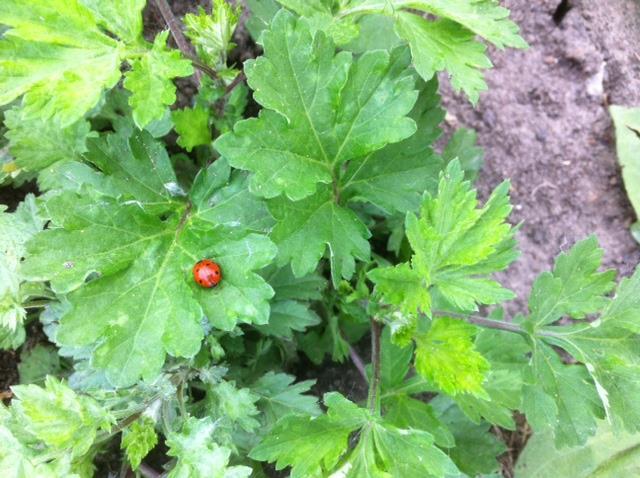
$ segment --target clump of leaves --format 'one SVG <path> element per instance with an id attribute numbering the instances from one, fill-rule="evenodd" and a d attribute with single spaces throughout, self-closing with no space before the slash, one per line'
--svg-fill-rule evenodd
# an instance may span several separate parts
<path id="1" fill-rule="evenodd" d="M 614 430 L 637 431 L 640 415 L 637 395 L 640 271 L 616 285 L 613 271 L 600 271 L 602 252 L 591 237 L 560 255 L 552 271 L 541 274 L 532 287 L 528 314 L 505 319 L 500 305 L 515 295 L 492 276 L 518 258 L 506 181 L 481 205 L 472 184 L 483 158 L 471 130 L 458 130 L 440 153 L 433 148 L 443 116 L 435 73 L 445 69 L 474 103 L 485 86 L 481 70 L 491 65 L 476 35 L 499 47 L 525 47 L 506 11 L 494 1 L 251 0 L 248 27 L 265 53 L 242 66 L 229 64 L 233 32 L 243 12 L 221 0 L 184 18 L 185 32 L 196 54 L 167 48 L 167 31 L 148 42 L 142 38 L 142 2 L 30 1 L 5 1 L 0 8 L 0 92 L 9 156 L 2 160 L 4 182 L 36 177 L 40 194 L 28 197 L 14 211 L 0 210 L 0 347 L 21 348 L 20 385 L 14 386 L 12 404 L 0 407 L 0 468 L 11 476 L 84 477 L 97 475 L 93 460 L 117 441 L 122 451 L 120 470 L 177 477 L 265 477 L 272 463 L 296 477 L 436 477 L 494 474 L 505 446 L 490 430 L 492 426 L 515 429 L 514 412 L 523 413 L 536 433 L 553 438 L 556 447 L 584 444 L 606 416 Z M 304 353 L 314 364 L 351 358 L 369 389 L 366 398 L 327 391 L 319 405 L 314 381 L 290 374 Z M 189 106 L 168 112 L 177 95 L 172 78 L 191 75 L 194 66 L 205 73 Z M 204 257 L 216 261 L 223 273 L 218 287 L 203 288 L 194 281 L 192 267 Z M 51 345 L 25 342 L 25 325 L 38 320 Z M 366 334 L 372 337 L 371 365 L 362 363 L 355 346 Z M 249 87 L 261 112 L 246 119 Z"/>

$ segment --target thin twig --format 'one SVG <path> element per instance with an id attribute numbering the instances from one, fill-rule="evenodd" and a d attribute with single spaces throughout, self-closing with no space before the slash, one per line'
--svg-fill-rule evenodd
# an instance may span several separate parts
<path id="1" fill-rule="evenodd" d="M 488 328 L 496 329 L 520 334 L 529 335 L 522 327 L 517 324 L 503 321 L 499 321 L 480 316 L 461 313 L 441 311 L 435 310 L 434 315 L 455 318 L 464 320 L 473 324 L 482 326 Z"/>
<path id="2" fill-rule="evenodd" d="M 222 117 L 229 97 L 231 93 L 235 88 L 246 80 L 246 77 L 244 71 L 241 71 L 232 81 L 225 89 L 224 95 L 220 99 L 216 101 L 215 106 L 215 110 L 218 117 Z"/>
<path id="3" fill-rule="evenodd" d="M 159 473 L 149 466 L 144 463 L 141 463 L 138 469 L 141 475 L 145 478 L 156 478 L 160 477 L 160 473 Z"/>
<path id="4" fill-rule="evenodd" d="M 351 360 L 358 371 L 364 380 L 368 383 L 368 379 L 365 368 L 365 365 L 362 359 L 357 352 L 352 346 L 349 346 L 349 353 Z"/>
<path id="5" fill-rule="evenodd" d="M 382 330 L 380 323 L 372 317 L 371 320 L 371 329 L 372 351 L 372 359 L 373 375 L 370 384 L 368 400 L 368 407 L 372 413 L 377 413 L 379 409 L 378 402 L 378 398 L 381 376 L 381 359 L 380 342 Z"/>
<path id="6" fill-rule="evenodd" d="M 184 55 L 192 61 L 197 68 L 201 67 L 195 63 L 194 60 L 195 55 L 192 47 L 183 34 L 180 24 L 173 13 L 167 1 L 168 0 L 155 0 L 155 2 L 177 45 Z M 201 80 L 201 73 L 197 69 L 194 74 L 197 82 L 199 84 Z"/>

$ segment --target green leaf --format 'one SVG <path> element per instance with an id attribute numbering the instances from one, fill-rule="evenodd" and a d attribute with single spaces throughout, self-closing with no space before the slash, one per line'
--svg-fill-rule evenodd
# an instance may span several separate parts
<path id="1" fill-rule="evenodd" d="M 190 61 L 183 59 L 179 51 L 167 49 L 166 44 L 169 31 L 164 31 L 156 36 L 152 50 L 141 58 L 132 62 L 131 70 L 125 74 L 124 86 L 132 92 L 129 103 L 133 109 L 133 118 L 138 128 L 143 128 L 153 121 L 162 118 L 165 113 L 167 106 L 173 104 L 176 100 L 176 88 L 171 79 L 175 77 L 188 76 L 194 72 Z"/>
<path id="2" fill-rule="evenodd" d="M 610 107 L 610 112 L 614 122 L 616 134 L 616 144 L 618 159 L 621 166 L 625 187 L 631 203 L 636 212 L 636 216 L 640 216 L 640 157 L 637 152 L 640 151 L 640 108 L 633 108 L 614 105 Z"/>
<path id="3" fill-rule="evenodd" d="M 16 348 L 21 345 L 25 337 L 23 322 L 26 316 L 26 311 L 23 305 L 32 293 L 24 285 L 21 271 L 22 267 L 21 261 L 25 254 L 25 243 L 43 228 L 43 221 L 39 216 L 34 195 L 27 195 L 25 199 L 13 213 L 7 213 L 4 205 L 0 205 L 0 348 Z"/>
<path id="4" fill-rule="evenodd" d="M 477 134 L 474 129 L 460 128 L 453 133 L 442 154 L 446 164 L 457 158 L 460 162 L 462 168 L 465 172 L 465 178 L 471 181 L 475 180 L 483 164 L 484 154 L 484 150 L 476 145 L 477 139 Z"/>
<path id="5" fill-rule="evenodd" d="M 94 442 L 98 430 L 109 430 L 115 419 L 94 400 L 90 397 L 78 395 L 63 383 L 52 377 L 47 377 L 44 388 L 33 385 L 19 385 L 11 388 L 16 398 L 12 403 L 12 409 L 26 431 L 52 448 L 59 450 L 70 450 L 74 457 L 83 456 Z"/>
<path id="6" fill-rule="evenodd" d="M 441 17 L 448 18 L 462 25 L 493 44 L 499 48 L 510 47 L 525 48 L 529 45 L 518 35 L 519 29 L 517 25 L 509 19 L 509 10 L 502 7 L 495 0 L 475 0 L 471 2 L 463 0 L 411 0 L 407 2 L 400 0 L 398 3 L 409 3 L 412 8 L 418 9 Z"/>
<path id="7" fill-rule="evenodd" d="M 156 445 L 158 441 L 157 435 L 155 429 L 155 422 L 149 417 L 143 416 L 135 421 L 123 432 L 121 446 L 126 452 L 127 458 L 133 469 L 137 469 L 141 462 Z"/>
<path id="8" fill-rule="evenodd" d="M 249 84 L 255 90 L 254 97 L 264 108 L 259 118 L 237 123 L 234 134 L 224 135 L 216 143 L 216 147 L 230 162 L 232 166 L 253 171 L 251 190 L 257 194 L 270 198 L 283 194 L 295 201 L 312 195 L 319 183 L 329 183 L 333 181 L 332 171 L 347 161 L 362 157 L 391 143 L 403 140 L 415 132 L 415 122 L 406 116 L 414 105 L 416 96 L 412 90 L 413 78 L 391 61 L 389 53 L 381 51 L 366 53 L 355 61 L 348 52 L 335 53 L 335 46 L 321 32 L 314 37 L 306 21 L 296 19 L 284 9 L 275 16 L 270 29 L 262 37 L 265 55 L 244 65 Z"/>
<path id="9" fill-rule="evenodd" d="M 569 316 L 575 319 L 582 319 L 589 314 L 600 311 L 607 303 L 606 295 L 614 288 L 615 271 L 598 272 L 604 252 L 599 248 L 595 235 L 572 246 L 572 250 L 558 256 L 553 271 L 541 274 L 534 283 L 529 301 L 530 316 L 526 323 L 530 327 L 536 328 L 553 323 L 564 316 Z"/>
<path id="10" fill-rule="evenodd" d="M 328 408 L 327 414 L 319 417 L 290 415 L 279 420 L 269 434 L 248 455 L 254 460 L 275 462 L 277 471 L 291 465 L 291 478 L 302 478 L 321 474 L 323 470 L 330 471 L 336 464 L 348 447 L 349 434 L 363 425 L 368 418 L 368 413 L 334 391 L 324 395 L 324 401 Z"/>
<path id="11" fill-rule="evenodd" d="M 470 476 L 486 476 L 498 470 L 499 464 L 497 457 L 506 451 L 506 447 L 490 430 L 490 426 L 485 422 L 474 423 L 467 418 L 463 412 L 444 396 L 438 396 L 431 403 L 436 411 L 437 419 L 452 431 L 455 441 L 455 446 L 449 446 L 446 451 L 462 472 Z"/>
<path id="12" fill-rule="evenodd" d="M 259 413 L 255 404 L 260 398 L 248 388 L 237 388 L 234 382 L 222 381 L 211 386 L 207 394 L 208 409 L 213 417 L 220 417 L 219 420 L 224 420 L 230 422 L 233 426 L 237 426 L 246 432 L 253 432 L 260 425 L 255 416 Z"/>
<path id="13" fill-rule="evenodd" d="M 98 24 L 112 32 L 123 41 L 134 43 L 140 40 L 143 29 L 142 15 L 141 13 L 146 4 L 146 0 L 113 0 L 106 2 L 99 0 L 80 0 L 81 3 L 92 11 L 98 21 Z"/>
<path id="14" fill-rule="evenodd" d="M 534 434 L 528 441 L 526 446 L 518 458 L 515 470 L 515 478 L 545 478 L 549 476 L 579 478 L 597 477 L 602 478 L 617 478 L 623 476 L 636 476 L 640 471 L 640 435 L 636 434 L 622 433 L 613 429 L 606 421 L 600 421 L 595 435 L 582 446 L 569 449 L 556 449 L 549 433 Z"/>
<path id="15" fill-rule="evenodd" d="M 58 375 L 62 368 L 60 362 L 60 358 L 56 349 L 52 347 L 39 344 L 30 349 L 24 349 L 20 355 L 20 362 L 18 365 L 18 370 L 21 384 L 42 384 L 47 375 Z"/>
<path id="16" fill-rule="evenodd" d="M 174 468 L 168 474 L 168 478 L 245 478 L 251 475 L 252 469 L 245 466 L 228 466 L 231 450 L 215 443 L 214 439 L 216 424 L 209 418 L 198 419 L 190 416 L 184 423 L 180 432 L 173 432 L 168 434 L 166 441 L 169 448 L 167 454 L 177 458 L 177 462 Z"/>
<path id="17" fill-rule="evenodd" d="M 585 367 L 578 365 L 564 365 L 554 350 L 543 343 L 537 343 L 531 364 L 528 380 L 532 384 L 524 387 L 523 409 L 531 426 L 535 431 L 542 432 L 551 428 L 554 432 L 556 447 L 583 444 L 587 437 L 595 434 L 597 418 L 603 418 L 603 410 L 595 387 Z"/>
<path id="18" fill-rule="evenodd" d="M 447 70 L 451 78 L 451 83 L 456 91 L 464 91 L 472 103 L 476 104 L 479 99 L 479 94 L 487 89 L 482 70 L 493 66 L 486 54 L 486 47 L 475 40 L 475 34 L 457 23 L 446 19 L 434 21 L 425 19 L 412 13 L 402 11 L 397 14 L 396 30 L 399 36 L 407 41 L 411 49 L 415 68 L 422 78 L 429 81 L 438 71 Z"/>
<path id="19" fill-rule="evenodd" d="M 202 319 L 206 317 L 213 326 L 225 330 L 232 330 L 238 322 L 265 324 L 269 317 L 268 299 L 273 295 L 272 288 L 254 271 L 268 265 L 275 255 L 275 246 L 263 235 L 254 233 L 250 228 L 264 225 L 260 206 L 244 187 L 244 177 L 235 175 L 230 179 L 228 166 L 223 162 L 216 162 L 196 180 L 191 195 L 194 201 L 188 204 L 177 182 L 166 153 L 145 131 L 129 139 L 113 135 L 90 146 L 87 159 L 104 171 L 123 202 L 104 195 L 98 200 L 68 192 L 50 198 L 46 205 L 52 219 L 51 227 L 31 242 L 23 273 L 32 280 L 49 281 L 56 292 L 69 293 L 70 309 L 62 318 L 57 340 L 62 344 L 72 346 L 97 345 L 93 352 L 93 365 L 104 370 L 111 383 L 122 386 L 131 385 L 141 376 L 152 380 L 159 372 L 167 355 L 192 358 L 198 352 L 203 335 Z M 205 256 L 214 259 L 222 268 L 223 280 L 216 289 L 202 289 L 193 280 L 191 267 Z M 90 314 L 92 321 L 84 320 Z"/>
<path id="20" fill-rule="evenodd" d="M 482 396 L 487 394 L 482 385 L 489 367 L 488 361 L 479 353 L 474 348 L 473 338 L 477 331 L 476 327 L 461 320 L 446 318 L 439 318 L 434 320 L 428 332 L 417 336 L 416 341 L 416 356 L 415 365 L 417 372 L 435 384 L 446 393 L 454 396 L 460 393 L 469 393 Z"/>
<path id="21" fill-rule="evenodd" d="M 199 7 L 197 15 L 189 13 L 182 18 L 186 28 L 185 33 L 195 47 L 199 57 L 208 64 L 217 68 L 226 66 L 226 54 L 234 46 L 231 42 L 233 34 L 241 14 L 241 8 L 233 6 L 224 0 L 213 0 L 212 14 L 208 15 L 203 8 Z"/>
<path id="22" fill-rule="evenodd" d="M 6 0 L 0 6 L 0 21 L 11 28 L 0 41 L 0 104 L 6 104 L 23 95 L 24 114 L 45 119 L 53 117 L 63 126 L 69 125 L 81 118 L 83 114 L 97 104 L 103 91 L 114 86 L 120 77 L 119 66 L 122 54 L 122 44 L 102 32 L 93 13 L 76 0 L 36 0 L 27 3 L 19 0 Z"/>
<path id="23" fill-rule="evenodd" d="M 316 416 L 321 413 L 316 396 L 307 394 L 315 382 L 311 380 L 294 383 L 295 377 L 291 375 L 280 373 L 269 372 L 253 383 L 251 391 L 260 396 L 258 404 L 265 415 L 268 424 L 270 425 L 287 415 L 292 414 Z"/>
<path id="24" fill-rule="evenodd" d="M 293 272 L 296 276 L 303 276 L 314 271 L 318 262 L 323 256 L 328 245 L 334 285 L 342 278 L 349 278 L 355 272 L 355 259 L 368 260 L 370 252 L 370 246 L 368 240 L 370 233 L 354 212 L 335 203 L 331 194 L 327 190 L 296 202 L 291 202 L 284 198 L 279 198 L 268 201 L 269 209 L 277 223 L 271 235 L 272 240 L 276 243 L 279 249 L 278 263 L 283 265 L 290 261 Z"/>
<path id="25" fill-rule="evenodd" d="M 443 166 L 442 159 L 435 154 L 431 147 L 432 143 L 439 138 L 441 131 L 438 126 L 444 118 L 444 111 L 440 106 L 437 78 L 421 86 L 419 96 L 410 116 L 416 123 L 418 128 L 415 134 L 398 143 L 390 144 L 380 150 L 349 162 L 348 167 L 341 179 L 340 194 L 343 201 L 354 201 L 374 204 L 389 214 L 396 212 L 405 213 L 410 210 L 418 210 L 424 190 L 435 191 L 437 187 L 437 177 Z"/>
<path id="26" fill-rule="evenodd" d="M 59 161 L 79 160 L 86 149 L 86 140 L 90 135 L 90 126 L 87 121 L 81 120 L 66 127 L 61 130 L 59 126 L 48 120 L 27 116 L 23 110 L 14 108 L 5 112 L 5 124 L 9 129 L 5 135 L 9 140 L 9 148 L 16 161 L 17 165 L 27 171 L 39 171 Z"/>
<path id="27" fill-rule="evenodd" d="M 367 276 L 375 283 L 377 290 L 387 302 L 397 306 L 406 314 L 431 313 L 433 291 L 456 309 L 467 310 L 477 310 L 477 304 L 493 304 L 512 298 L 513 294 L 494 281 L 484 278 L 487 274 L 505 269 L 517 256 L 513 239 L 514 231 L 505 220 L 511 209 L 508 199 L 508 183 L 503 183 L 492 194 L 483 208 L 477 209 L 476 193 L 464 179 L 464 174 L 458 161 L 452 161 L 441 175 L 438 193 L 435 197 L 427 194 L 422 204 L 420 219 L 411 213 L 407 214 L 406 225 L 407 236 L 413 250 L 411 263 L 404 263 L 391 267 L 373 269 Z"/>
<path id="28" fill-rule="evenodd" d="M 271 305 L 271 313 L 269 323 L 264 325 L 257 325 L 256 328 L 263 334 L 292 340 L 294 331 L 299 332 L 303 332 L 308 328 L 321 323 L 321 320 L 315 312 L 310 309 L 308 305 L 294 301 L 277 301 Z"/>
<path id="29" fill-rule="evenodd" d="M 407 395 L 406 394 L 395 395 L 385 401 L 387 411 L 384 417 L 386 421 L 395 426 L 402 429 L 417 429 L 426 431 L 433 435 L 435 443 L 440 447 L 453 448 L 455 444 L 454 436 L 447 426 L 439 419 L 431 405 L 421 400 L 411 398 Z"/>
<path id="30" fill-rule="evenodd" d="M 192 151 L 194 147 L 211 143 L 212 139 L 210 126 L 209 125 L 210 115 L 209 110 L 203 107 L 197 106 L 193 108 L 186 108 L 172 112 L 172 118 L 175 125 L 175 129 L 179 136 L 177 143 L 188 151 Z"/>
<path id="31" fill-rule="evenodd" d="M 385 469 L 391 476 L 404 477 L 414 476 L 429 477 L 438 477 L 458 474 L 458 469 L 446 454 L 434 445 L 433 436 L 423 430 L 407 429 L 400 429 L 390 426 L 375 425 L 372 430 L 377 453 Z"/>

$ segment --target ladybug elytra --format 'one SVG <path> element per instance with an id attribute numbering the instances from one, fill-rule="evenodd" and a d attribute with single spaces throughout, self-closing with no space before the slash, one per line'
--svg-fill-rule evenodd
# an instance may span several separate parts
<path id="1" fill-rule="evenodd" d="M 211 260 L 207 259 L 203 259 L 196 263 L 193 268 L 193 274 L 195 282 L 203 288 L 212 288 L 218 285 L 222 279 L 222 272 L 219 265 Z"/>

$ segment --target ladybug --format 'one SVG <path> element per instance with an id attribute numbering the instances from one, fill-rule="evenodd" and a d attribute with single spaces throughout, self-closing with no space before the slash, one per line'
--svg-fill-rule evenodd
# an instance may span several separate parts
<path id="1" fill-rule="evenodd" d="M 219 265 L 211 260 L 207 259 L 203 259 L 196 263 L 193 268 L 193 274 L 195 282 L 204 288 L 212 288 L 218 285 L 222 279 L 222 272 Z"/>

